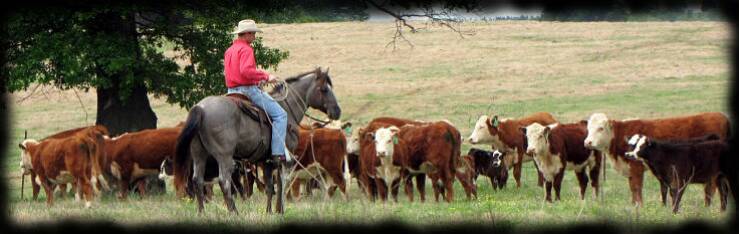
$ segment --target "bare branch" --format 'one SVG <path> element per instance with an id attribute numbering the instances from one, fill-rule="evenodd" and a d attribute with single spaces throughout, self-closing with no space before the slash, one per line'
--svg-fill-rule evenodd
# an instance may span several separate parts
<path id="1" fill-rule="evenodd" d="M 73 91 L 79 102 L 80 106 L 81 106 L 83 111 L 85 114 L 85 123 L 89 122 L 88 121 L 88 113 L 76 89 L 73 89 Z"/>
<path id="2" fill-rule="evenodd" d="M 474 35 L 474 31 L 467 31 L 460 29 L 461 20 L 460 20 L 452 14 L 450 9 L 445 9 L 439 12 L 434 10 L 430 7 L 423 7 L 423 13 L 419 14 L 415 13 L 397 13 L 390 10 L 386 7 L 388 2 L 387 1 L 379 4 L 372 0 L 364 0 L 365 2 L 379 10 L 395 18 L 396 27 L 396 31 L 393 37 L 393 40 L 386 45 L 386 47 L 392 45 L 394 51 L 396 48 L 397 40 L 400 39 L 404 40 L 413 47 L 411 42 L 403 35 L 402 29 L 407 27 L 413 33 L 418 32 L 420 29 L 408 23 L 408 19 L 412 17 L 425 18 L 432 22 L 447 28 L 458 34 L 463 40 L 467 34 L 467 36 Z"/>

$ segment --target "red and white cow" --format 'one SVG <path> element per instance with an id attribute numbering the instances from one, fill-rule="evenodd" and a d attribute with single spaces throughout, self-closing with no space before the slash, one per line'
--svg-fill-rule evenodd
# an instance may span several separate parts
<path id="1" fill-rule="evenodd" d="M 553 184 L 556 195 L 556 200 L 560 200 L 560 189 L 565 170 L 571 170 L 575 171 L 580 188 L 581 199 L 585 199 L 585 191 L 587 186 L 588 178 L 586 174 L 586 169 L 589 169 L 589 174 L 594 194 L 597 197 L 599 178 L 602 158 L 600 152 L 586 148 L 581 143 L 587 135 L 586 124 L 583 120 L 583 122 L 568 124 L 553 124 L 545 126 L 535 123 L 521 129 L 525 135 L 527 140 L 527 146 L 526 153 L 533 156 L 539 170 L 545 179 L 546 183 L 546 201 L 552 202 L 551 195 L 551 189 Z"/>
<path id="2" fill-rule="evenodd" d="M 397 186 L 402 178 L 405 171 L 410 174 L 427 174 L 431 180 L 438 202 L 438 192 L 446 190 L 445 200 L 450 203 L 453 199 L 453 189 L 452 185 L 455 177 L 457 167 L 460 163 L 460 156 L 461 138 L 457 129 L 445 120 L 431 123 L 418 125 L 406 125 L 400 128 L 393 126 L 379 128 L 374 135 L 375 150 L 381 165 L 376 170 L 376 178 L 386 183 L 391 182 L 394 199 L 397 201 Z M 412 197 L 408 190 L 412 187 L 406 184 L 406 191 L 410 201 Z M 380 194 L 386 191 L 379 189 Z"/>

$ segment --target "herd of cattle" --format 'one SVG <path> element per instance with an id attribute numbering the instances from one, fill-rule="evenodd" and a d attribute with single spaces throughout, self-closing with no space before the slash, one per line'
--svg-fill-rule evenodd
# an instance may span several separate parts
<path id="1" fill-rule="evenodd" d="M 677 213 L 683 192 L 687 184 L 700 183 L 705 185 L 705 205 L 709 206 L 715 190 L 719 190 L 722 211 L 726 209 L 729 186 L 720 162 L 728 157 L 729 120 L 723 113 L 702 113 L 697 115 L 645 120 L 640 119 L 614 120 L 601 113 L 592 114 L 589 119 L 573 123 L 559 123 L 551 114 L 542 112 L 516 119 L 508 119 L 484 115 L 479 118 L 469 137 L 463 137 L 454 125 L 446 120 L 429 122 L 388 117 L 380 117 L 353 131 L 350 123 L 308 126 L 300 125 L 299 144 L 294 153 L 297 163 L 290 176 L 292 183 L 289 193 L 294 200 L 300 199 L 300 184 L 309 192 L 319 186 L 331 196 L 337 188 L 348 201 L 347 187 L 353 177 L 366 196 L 373 201 L 378 197 L 386 202 L 389 191 L 396 203 L 401 182 L 409 201 L 413 201 L 413 178 L 421 201 L 425 200 L 425 180 L 430 179 L 436 201 L 441 198 L 452 203 L 454 196 L 453 181 L 459 180 L 468 199 L 477 197 L 477 176 L 482 175 L 489 177 L 493 189 L 504 189 L 511 167 L 517 188 L 521 186 L 522 164 L 533 160 L 538 171 L 538 185 L 545 187 L 545 200 L 552 203 L 551 188 L 555 191 L 556 200 L 560 199 L 561 184 L 566 170 L 573 170 L 580 186 L 580 198 L 585 199 L 586 188 L 589 181 L 594 195 L 598 196 L 599 180 L 606 157 L 620 174 L 628 178 L 633 203 L 641 205 L 644 173 L 648 168 L 659 181 L 663 205 L 667 205 L 667 191 L 671 194 L 673 211 Z M 131 187 L 135 186 L 142 197 L 145 193 L 145 178 L 153 176 L 171 177 L 176 143 L 182 129 L 181 124 L 174 127 L 139 131 L 110 138 L 107 129 L 102 126 L 82 127 L 61 132 L 40 140 L 27 139 L 20 143 L 21 153 L 20 165 L 23 176 L 30 174 L 34 201 L 43 186 L 48 205 L 52 205 L 56 186 L 65 194 L 69 183 L 78 201 L 83 196 L 88 208 L 95 196 L 105 191 L 118 191 L 119 199 L 125 199 Z M 233 175 L 234 189 L 244 200 L 252 195 L 254 183 L 263 191 L 265 185 L 259 179 L 259 169 L 263 166 L 239 161 Z M 212 184 L 218 180 L 218 168 L 214 161 L 206 163 L 206 193 L 212 196 Z M 192 185 L 175 176 L 174 187 L 177 197 L 194 196 Z M 471 148 L 465 156 L 461 152 L 461 143 L 492 145 L 492 151 Z"/>

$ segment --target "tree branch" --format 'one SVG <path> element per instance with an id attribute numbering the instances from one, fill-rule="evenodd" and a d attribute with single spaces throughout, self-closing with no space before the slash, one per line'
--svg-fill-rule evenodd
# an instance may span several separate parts
<path id="1" fill-rule="evenodd" d="M 425 18 L 444 27 L 448 28 L 459 35 L 461 38 L 465 38 L 465 35 L 474 35 L 474 31 L 467 31 L 461 30 L 459 25 L 456 26 L 452 23 L 461 23 L 461 20 L 460 20 L 451 15 L 451 9 L 445 9 L 440 12 L 435 11 L 430 7 L 423 7 L 423 14 L 407 13 L 396 13 L 387 8 L 388 0 L 380 4 L 372 0 L 364 0 L 364 2 L 389 15 L 395 18 L 396 27 L 396 31 L 393 37 L 393 40 L 389 42 L 385 47 L 393 45 L 393 50 L 396 49 L 397 40 L 401 39 L 405 41 L 413 47 L 413 44 L 403 35 L 402 28 L 408 28 L 412 33 L 419 32 L 418 28 L 408 23 L 408 19 L 412 17 L 418 17 Z"/>

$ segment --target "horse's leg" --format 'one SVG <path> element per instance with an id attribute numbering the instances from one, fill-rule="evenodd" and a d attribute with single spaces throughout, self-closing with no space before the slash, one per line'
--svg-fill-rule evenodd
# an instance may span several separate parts
<path id="1" fill-rule="evenodd" d="M 198 213 L 202 215 L 204 207 L 203 201 L 204 203 L 204 176 L 206 165 L 206 161 L 208 156 L 191 150 L 191 153 L 193 165 L 193 177 L 192 179 L 194 183 L 193 190 L 195 193 L 198 203 Z"/>
<path id="2" fill-rule="evenodd" d="M 284 180 L 287 176 L 284 171 L 283 168 L 285 168 L 284 162 L 280 162 L 278 165 L 277 169 L 277 174 L 278 178 L 277 183 L 277 190 L 278 195 L 277 202 L 277 213 L 284 214 L 284 204 L 285 192 L 284 185 L 286 184 Z"/>
<path id="3" fill-rule="evenodd" d="M 271 208 L 272 201 L 272 197 L 274 194 L 274 187 L 272 175 L 273 173 L 273 169 L 274 165 L 271 163 L 265 163 L 264 168 L 263 179 L 265 182 L 266 191 L 267 197 L 267 203 L 266 212 L 268 213 L 272 213 L 272 206 Z"/>
<path id="4" fill-rule="evenodd" d="M 233 196 L 231 188 L 232 184 L 232 179 L 234 164 L 233 158 L 229 155 L 223 155 L 214 157 L 217 159 L 219 168 L 219 184 L 221 189 L 224 196 L 224 201 L 228 211 L 234 213 L 238 214 L 233 200 Z"/>

